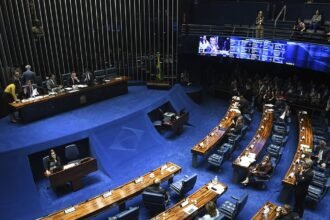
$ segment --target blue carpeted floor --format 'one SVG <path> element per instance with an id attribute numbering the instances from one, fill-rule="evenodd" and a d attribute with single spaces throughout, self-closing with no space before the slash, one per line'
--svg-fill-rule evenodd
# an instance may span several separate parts
<path id="1" fill-rule="evenodd" d="M 205 97 L 203 104 L 197 105 L 188 100 L 181 87 L 177 87 L 169 91 L 148 90 L 142 86 L 131 86 L 127 95 L 122 96 L 26 125 L 13 125 L 8 123 L 8 119 L 0 120 L 1 131 L 0 136 L 0 160 L 9 162 L 8 156 L 17 154 L 24 155 L 64 143 L 80 138 L 89 137 L 91 145 L 91 152 L 99 161 L 99 171 L 88 176 L 84 179 L 85 187 L 77 192 L 69 192 L 65 190 L 56 194 L 48 187 L 48 181 L 44 180 L 26 187 L 19 192 L 9 190 L 9 194 L 19 199 L 23 192 L 38 200 L 40 205 L 15 206 L 12 210 L 5 200 L 10 195 L 0 198 L 0 210 L 3 215 L 1 219 L 30 219 L 40 217 L 56 210 L 61 209 L 85 200 L 124 183 L 141 175 L 159 166 L 168 161 L 172 161 L 182 167 L 182 175 L 197 173 L 198 177 L 195 187 L 191 192 L 196 190 L 217 175 L 219 180 L 228 185 L 228 190 L 218 201 L 219 205 L 232 195 L 240 196 L 246 190 L 249 194 L 249 201 L 237 219 L 250 219 L 259 208 L 267 201 L 278 203 L 277 199 L 281 188 L 281 180 L 290 164 L 295 153 L 297 142 L 297 125 L 295 119 L 291 125 L 290 137 L 284 151 L 283 156 L 266 190 L 259 190 L 251 187 L 243 188 L 239 185 L 231 182 L 233 172 L 231 161 L 226 161 L 220 173 L 209 168 L 205 159 L 200 161 L 199 168 L 191 168 L 191 148 L 211 130 L 227 112 L 228 101 Z M 169 100 L 177 111 L 184 106 L 190 113 L 189 126 L 185 126 L 184 132 L 179 136 L 160 135 L 153 127 L 146 113 Z M 330 219 L 329 208 L 330 196 L 326 196 L 315 210 L 306 209 L 304 219 Z M 240 148 L 234 152 L 233 159 L 237 156 L 250 140 L 256 131 L 261 115 L 258 111 L 254 116 L 253 121 L 245 137 L 240 143 Z M 140 205 L 140 219 L 149 219 L 149 214 L 143 207 L 140 195 L 128 202 L 128 206 Z M 100 219 L 116 214 L 118 210 L 114 208 L 95 218 Z M 0 173 L 12 178 L 11 183 L 21 177 L 12 177 L 5 169 L 0 161 Z M 179 201 L 172 192 L 172 205 Z M 32 180 L 27 173 L 24 177 L 27 182 Z M 24 159 L 20 159 L 18 163 L 25 167 Z M 2 194 L 6 194 L 8 190 L 1 187 Z M 34 201 L 25 197 L 26 203 Z M 25 172 L 30 172 L 27 165 Z M 3 185 L 9 187 L 10 182 Z M 167 184 L 162 185 L 167 189 Z"/>

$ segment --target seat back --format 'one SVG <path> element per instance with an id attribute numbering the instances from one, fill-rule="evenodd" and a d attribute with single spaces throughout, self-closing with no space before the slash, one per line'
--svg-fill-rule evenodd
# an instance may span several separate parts
<path id="1" fill-rule="evenodd" d="M 239 198 L 239 200 L 237 200 L 237 204 L 238 208 L 236 209 L 238 209 L 238 213 L 242 210 L 247 202 L 248 198 L 248 194 L 246 192 L 244 195 Z"/>
<path id="2" fill-rule="evenodd" d="M 43 156 L 43 166 L 46 171 L 48 168 L 49 156 L 45 156 L 44 158 Z"/>
<path id="3" fill-rule="evenodd" d="M 119 213 L 116 215 L 112 217 L 109 217 L 108 220 L 138 220 L 139 216 L 139 207 L 137 206 L 135 207 L 130 207 L 129 209 Z"/>
<path id="4" fill-rule="evenodd" d="M 164 211 L 166 208 L 166 200 L 164 195 L 162 194 L 155 193 L 149 192 L 144 191 L 142 194 L 143 203 L 146 208 L 154 212 Z"/>
<path id="5" fill-rule="evenodd" d="M 185 195 L 186 193 L 192 189 L 193 189 L 197 179 L 197 174 L 193 174 L 192 176 L 188 177 L 188 178 L 183 180 L 182 182 L 181 195 Z"/>
<path id="6" fill-rule="evenodd" d="M 65 147 L 65 156 L 68 161 L 70 161 L 75 160 L 79 158 L 79 151 L 77 146 L 75 145 L 77 144 L 72 144 Z"/>

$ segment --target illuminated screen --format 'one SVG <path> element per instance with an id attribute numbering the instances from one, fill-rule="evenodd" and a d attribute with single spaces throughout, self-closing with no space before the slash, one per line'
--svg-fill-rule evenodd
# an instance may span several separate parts
<path id="1" fill-rule="evenodd" d="M 279 41 L 259 39 L 250 38 L 234 37 L 204 36 L 200 36 L 198 54 L 206 56 L 221 56 L 241 59 L 245 59 L 291 65 L 330 73 L 330 46 L 307 43 L 286 41 Z"/>

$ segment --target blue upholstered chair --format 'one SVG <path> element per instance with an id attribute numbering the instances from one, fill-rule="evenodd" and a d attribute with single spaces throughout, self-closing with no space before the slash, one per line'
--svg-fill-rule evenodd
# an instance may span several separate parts
<path id="1" fill-rule="evenodd" d="M 48 166 L 49 156 L 45 156 L 44 158 L 43 156 L 43 166 L 46 171 L 48 168 Z"/>
<path id="2" fill-rule="evenodd" d="M 328 179 L 325 181 L 324 180 L 323 186 L 317 186 L 312 182 L 313 183 L 309 185 L 307 195 L 306 197 L 307 201 L 311 201 L 313 205 L 314 206 L 318 204 L 324 197 L 327 193 L 329 189 L 330 185 L 330 178 L 326 178 Z"/>
<path id="3" fill-rule="evenodd" d="M 288 137 L 283 135 L 273 134 L 271 138 L 272 142 L 273 143 L 280 146 L 284 146 L 288 139 Z"/>
<path id="4" fill-rule="evenodd" d="M 116 215 L 112 217 L 109 217 L 108 220 L 138 220 L 139 218 L 139 208 L 138 206 L 136 207 L 130 207 L 129 209 L 119 213 Z"/>
<path id="5" fill-rule="evenodd" d="M 283 148 L 280 146 L 275 144 L 271 144 L 267 147 L 267 151 L 271 157 L 276 159 L 276 164 L 278 163 L 281 157 L 283 152 Z"/>
<path id="6" fill-rule="evenodd" d="M 175 181 L 177 182 L 171 184 L 170 187 L 175 193 L 181 196 L 183 196 L 192 189 L 193 189 L 197 179 L 197 174 L 193 174 L 192 176 L 186 176 L 178 181 Z"/>
<path id="7" fill-rule="evenodd" d="M 218 168 L 220 168 L 225 159 L 225 155 L 224 157 L 225 152 L 223 151 L 222 151 L 218 154 L 216 153 L 211 155 L 208 159 L 208 163 L 212 166 Z"/>
<path id="8" fill-rule="evenodd" d="M 244 195 L 239 198 L 232 196 L 230 197 L 235 200 L 233 201 L 226 201 L 220 206 L 219 210 L 221 214 L 225 215 L 226 218 L 231 219 L 235 219 L 241 211 L 245 205 L 248 199 L 248 195 L 246 192 Z"/>
<path id="9" fill-rule="evenodd" d="M 284 135 L 288 134 L 290 130 L 290 127 L 287 125 L 274 125 L 273 127 L 273 131 L 275 134 Z"/>
<path id="10" fill-rule="evenodd" d="M 166 208 L 166 204 L 167 202 L 165 197 L 163 194 L 148 192 L 144 191 L 142 195 L 143 201 L 143 203 L 145 207 L 146 208 L 154 213 L 158 213 L 165 210 Z"/>
<path id="11" fill-rule="evenodd" d="M 70 163 L 74 163 L 79 162 L 79 154 L 80 154 L 77 146 L 75 145 L 77 144 L 72 144 L 65 147 L 65 156 L 68 162 Z"/>
<path id="12" fill-rule="evenodd" d="M 263 177 L 261 177 L 255 176 L 253 181 L 251 181 L 251 185 L 253 185 L 262 189 L 266 189 L 267 188 L 267 184 L 273 175 L 276 168 L 277 164 L 276 158 L 272 157 L 270 158 L 272 165 L 273 169 L 272 170 L 269 174 Z"/>

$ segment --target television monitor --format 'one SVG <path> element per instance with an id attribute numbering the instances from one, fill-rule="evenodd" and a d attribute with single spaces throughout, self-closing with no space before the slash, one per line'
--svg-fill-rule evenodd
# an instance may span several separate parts
<path id="1" fill-rule="evenodd" d="M 279 40 L 273 40 L 249 38 L 230 36 L 232 37 L 208 36 L 202 35 L 204 36 L 200 36 L 199 43 L 198 52 L 200 55 L 221 56 L 227 56 L 231 58 L 255 60 L 265 62 L 270 62 L 297 66 L 299 67 L 312 69 L 317 71 L 321 71 L 330 73 L 330 45 L 322 45 L 310 43 Z"/>

